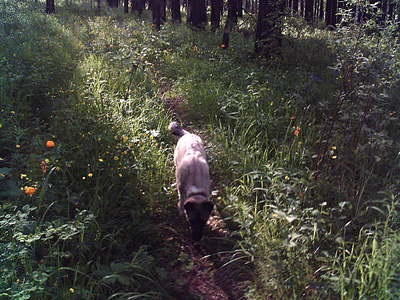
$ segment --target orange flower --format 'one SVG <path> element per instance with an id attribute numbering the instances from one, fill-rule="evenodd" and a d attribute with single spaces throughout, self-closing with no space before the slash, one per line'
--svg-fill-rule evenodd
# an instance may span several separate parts
<path id="1" fill-rule="evenodd" d="M 49 148 L 54 148 L 56 145 L 54 141 L 50 140 L 46 142 L 46 147 Z"/>
<path id="2" fill-rule="evenodd" d="M 25 185 L 24 190 L 25 194 L 31 196 L 36 193 L 37 189 L 38 188 L 26 186 Z"/>
<path id="3" fill-rule="evenodd" d="M 301 128 L 298 126 L 297 125 L 294 131 L 293 130 L 293 135 L 296 136 L 298 136 L 301 132 Z"/>

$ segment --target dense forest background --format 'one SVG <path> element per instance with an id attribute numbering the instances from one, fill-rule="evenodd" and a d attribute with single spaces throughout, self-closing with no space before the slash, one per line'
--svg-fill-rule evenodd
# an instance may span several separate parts
<path id="1" fill-rule="evenodd" d="M 153 0 L 149 1 L 87 0 L 2 0 L 0 7 L 0 299 L 372 299 L 400 299 L 400 234 L 399 230 L 400 144 L 400 65 L 399 28 L 400 2 L 395 0 L 379 1 L 296 0 L 284 1 L 260 0 Z M 170 120 L 178 120 L 205 140 L 212 174 L 213 200 L 217 207 L 201 242 L 191 241 L 187 223 L 177 213 L 172 156 L 175 141 L 167 130 Z"/>

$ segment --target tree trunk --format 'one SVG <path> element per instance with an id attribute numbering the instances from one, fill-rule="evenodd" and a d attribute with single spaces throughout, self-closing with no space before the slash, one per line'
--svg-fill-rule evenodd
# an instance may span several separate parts
<path id="1" fill-rule="evenodd" d="M 306 19 L 307 23 L 312 24 L 313 22 L 313 14 L 314 4 L 314 0 L 305 0 L 305 21 Z"/>
<path id="2" fill-rule="evenodd" d="M 221 48 L 225 49 L 229 47 L 229 36 L 231 32 L 237 23 L 238 18 L 237 15 L 237 4 L 236 0 L 228 0 L 228 13 L 226 21 L 224 28 L 223 38 L 221 46 Z"/>
<path id="3" fill-rule="evenodd" d="M 335 27 L 336 26 L 336 22 L 337 4 L 337 0 L 327 0 L 326 6 L 325 17 L 325 21 L 327 26 L 331 26 Z"/>
<path id="4" fill-rule="evenodd" d="M 281 43 L 282 39 L 282 20 L 284 7 L 285 3 L 281 0 L 259 0 L 259 6 L 257 22 L 256 28 L 255 45 L 255 52 L 269 57 L 271 56 L 278 55 L 280 52 Z"/>
<path id="5" fill-rule="evenodd" d="M 131 0 L 131 13 L 136 12 L 138 12 L 139 17 L 142 13 L 145 7 L 145 0 Z"/>
<path id="6" fill-rule="evenodd" d="M 237 2 L 237 16 L 241 18 L 243 17 L 243 0 L 236 0 Z"/>
<path id="7" fill-rule="evenodd" d="M 161 0 L 150 0 L 151 2 L 152 17 L 152 21 L 153 25 L 157 31 L 160 30 L 161 24 Z"/>
<path id="8" fill-rule="evenodd" d="M 299 0 L 293 0 L 292 9 L 292 11 L 295 13 L 293 14 L 298 14 L 298 8 Z"/>
<path id="9" fill-rule="evenodd" d="M 124 0 L 124 12 L 127 13 L 129 12 L 129 0 Z"/>
<path id="10" fill-rule="evenodd" d="M 181 23 L 181 17 L 180 4 L 180 0 L 171 0 L 171 11 L 172 19 L 174 23 Z"/>
<path id="11" fill-rule="evenodd" d="M 46 0 L 46 6 L 45 11 L 48 15 L 49 14 L 55 13 L 55 5 L 54 0 Z"/>
<path id="12" fill-rule="evenodd" d="M 164 24 L 166 21 L 166 0 L 160 0 L 160 10 L 161 24 Z"/>
<path id="13" fill-rule="evenodd" d="M 118 7 L 119 0 L 107 0 L 108 4 L 111 8 Z"/>
<path id="14" fill-rule="evenodd" d="M 188 13 L 189 17 L 188 19 L 188 23 L 195 27 L 200 29 L 204 29 L 206 24 L 207 24 L 206 1 L 204 0 L 189 0 L 188 4 L 189 8 L 189 12 Z"/>
<path id="15" fill-rule="evenodd" d="M 324 20 L 324 1 L 322 0 L 320 0 L 319 7 L 319 20 L 322 21 Z"/>
<path id="16" fill-rule="evenodd" d="M 223 13 L 223 0 L 211 0 L 211 29 L 213 32 L 220 27 L 220 23 L 221 17 Z"/>

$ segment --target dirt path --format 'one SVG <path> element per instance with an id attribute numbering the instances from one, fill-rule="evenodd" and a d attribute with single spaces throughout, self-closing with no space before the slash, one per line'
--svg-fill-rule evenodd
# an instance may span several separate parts
<path id="1" fill-rule="evenodd" d="M 225 223 L 215 208 L 208 222 L 208 230 L 206 230 L 203 239 L 199 242 L 193 242 L 190 237 L 188 226 L 183 218 L 178 216 L 178 212 L 172 212 L 165 225 L 162 230 L 163 237 L 168 245 L 169 251 L 176 251 L 177 258 L 172 265 L 167 261 L 162 262 L 172 276 L 177 285 L 176 288 L 179 299 L 230 300 L 234 300 L 247 299 L 244 295 L 246 289 L 249 283 L 249 270 L 244 260 L 238 259 L 240 253 L 234 251 L 234 240 L 230 237 L 230 233 Z M 174 114 L 174 118 L 184 124 L 188 124 L 187 115 L 186 100 L 181 97 L 168 98 L 164 96 L 169 89 L 169 85 L 165 85 L 161 90 L 160 97 L 168 109 Z M 216 190 L 214 193 L 214 200 L 218 202 Z"/>

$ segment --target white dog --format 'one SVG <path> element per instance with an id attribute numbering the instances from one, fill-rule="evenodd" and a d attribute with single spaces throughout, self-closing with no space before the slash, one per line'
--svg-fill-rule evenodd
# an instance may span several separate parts
<path id="1" fill-rule="evenodd" d="M 213 204 L 210 199 L 210 180 L 209 169 L 204 148 L 203 143 L 200 137 L 185 130 L 176 122 L 172 122 L 169 126 L 171 133 L 179 137 L 174 153 L 174 160 L 176 168 L 176 181 L 179 197 L 178 207 L 180 212 L 185 214 L 191 228 L 192 234 L 192 238 L 196 241 L 200 240 L 202 236 L 202 232 L 213 208 Z"/>

